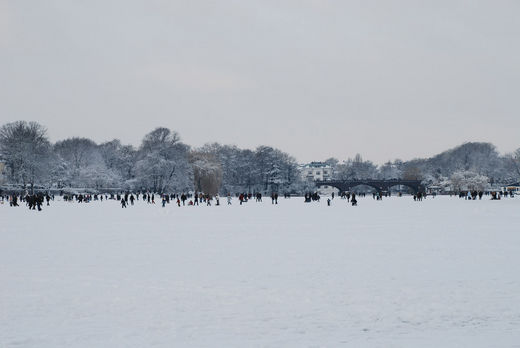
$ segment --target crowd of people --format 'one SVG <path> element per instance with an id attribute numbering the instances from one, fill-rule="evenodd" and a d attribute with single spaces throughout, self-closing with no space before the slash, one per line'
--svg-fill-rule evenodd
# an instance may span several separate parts
<path id="1" fill-rule="evenodd" d="M 4 204 L 4 202 L 8 202 L 9 206 L 14 207 L 18 207 L 20 201 L 26 204 L 30 210 L 36 210 L 41 211 L 44 204 L 50 205 L 50 201 L 54 200 L 55 196 L 47 193 L 46 194 L 40 193 L 35 194 L 23 194 L 25 195 L 17 194 L 0 194 L 0 204 Z"/>
<path id="2" fill-rule="evenodd" d="M 490 196 L 492 201 L 493 200 L 499 200 L 503 198 L 501 197 L 509 197 L 514 198 L 515 195 L 513 191 L 478 191 L 475 190 L 471 191 L 463 191 L 459 192 L 458 197 L 462 199 L 469 200 L 477 200 L 477 197 L 480 201 L 484 196 Z"/>
<path id="3" fill-rule="evenodd" d="M 89 203 L 93 201 L 104 201 L 115 200 L 120 202 L 122 208 L 126 208 L 133 205 L 138 201 L 150 204 L 156 204 L 156 197 L 160 200 L 162 207 L 173 202 L 178 206 L 193 206 L 204 205 L 211 206 L 212 204 L 220 205 L 220 196 L 217 194 L 213 195 L 201 193 L 161 194 L 150 192 L 126 192 L 124 193 L 105 193 L 101 194 L 97 193 L 61 193 L 60 196 L 63 201 L 71 203 Z M 45 193 L 27 194 L 14 193 L 10 194 L 0 194 L 0 205 L 7 201 L 11 207 L 16 207 L 20 206 L 19 202 L 23 202 L 32 210 L 42 210 L 42 206 L 46 202 L 48 206 L 55 198 L 54 194 Z M 262 193 L 241 193 L 234 195 L 241 205 L 253 199 L 257 202 L 262 202 Z M 278 193 L 273 192 L 271 195 L 272 204 L 278 204 Z M 228 205 L 232 205 L 233 196 L 227 193 L 226 200 Z M 285 194 L 284 197 L 289 198 L 290 194 Z"/>
<path id="4" fill-rule="evenodd" d="M 94 201 L 119 201 L 123 209 L 132 206 L 138 202 L 143 202 L 149 204 L 155 204 L 157 197 L 160 201 L 163 208 L 168 204 L 173 203 L 179 206 L 220 205 L 220 196 L 217 194 L 213 195 L 201 193 L 181 193 L 161 194 L 150 192 L 126 192 L 122 193 L 60 193 L 62 201 L 73 203 L 88 203 Z M 55 200 L 55 195 L 50 193 L 40 193 L 33 194 L 25 193 L 4 194 L 0 193 L 0 204 L 8 203 L 12 207 L 19 207 L 21 202 L 26 205 L 30 210 L 36 210 L 41 211 L 45 203 L 48 207 L 51 202 Z M 489 196 L 491 200 L 499 200 L 503 197 L 514 197 L 514 193 L 506 191 L 495 191 L 491 192 L 479 191 L 461 191 L 458 195 L 459 198 L 469 200 L 480 200 L 485 196 Z M 259 192 L 253 193 L 239 193 L 232 196 L 229 192 L 226 196 L 227 205 L 232 205 L 233 198 L 237 199 L 240 205 L 242 205 L 252 200 L 256 202 L 262 202 L 263 195 Z M 354 206 L 359 203 L 354 192 L 340 192 L 339 197 Z M 318 192 L 308 192 L 303 195 L 304 203 L 319 202 L 321 197 Z M 372 196 L 374 200 L 381 200 L 385 197 L 391 196 L 389 192 L 373 192 Z M 427 197 L 426 193 L 419 192 L 413 195 L 413 201 L 421 201 Z M 278 192 L 272 192 L 270 196 L 272 205 L 277 205 L 279 196 Z M 335 192 L 327 200 L 327 205 L 330 206 L 335 197 Z M 366 196 L 366 192 L 362 192 L 356 195 L 364 198 Z M 291 198 L 290 194 L 284 192 L 284 198 Z M 430 195 L 435 199 L 435 194 Z M 403 196 L 399 192 L 398 196 Z"/>

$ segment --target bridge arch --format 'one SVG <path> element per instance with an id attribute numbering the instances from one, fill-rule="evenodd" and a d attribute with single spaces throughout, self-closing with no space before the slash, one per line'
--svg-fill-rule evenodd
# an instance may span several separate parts
<path id="1" fill-rule="evenodd" d="M 420 188 L 414 185 L 399 183 L 395 183 L 397 184 L 392 184 L 388 185 L 386 190 L 389 191 L 390 191 L 391 188 L 398 186 L 403 186 L 413 191 L 414 194 L 417 194 L 420 190 Z"/>
<path id="2" fill-rule="evenodd" d="M 354 184 L 350 186 L 348 191 L 350 191 L 355 188 L 361 186 L 367 186 L 373 188 L 376 192 L 380 193 L 385 190 L 384 187 L 378 186 L 376 184 L 359 182 L 358 183 L 354 183 Z"/>
<path id="3" fill-rule="evenodd" d="M 337 189 L 341 192 L 345 192 L 349 190 L 348 189 L 346 186 L 339 182 L 334 182 L 330 181 L 332 182 L 324 182 L 316 183 L 317 188 L 319 188 L 323 186 L 328 186 L 333 187 Z"/>

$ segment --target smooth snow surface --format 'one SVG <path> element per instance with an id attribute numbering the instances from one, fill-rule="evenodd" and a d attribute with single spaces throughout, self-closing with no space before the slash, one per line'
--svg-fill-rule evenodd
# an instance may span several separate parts
<path id="1" fill-rule="evenodd" d="M 359 200 L 358 208 L 336 198 L 329 208 L 325 202 L 305 204 L 301 198 L 281 199 L 276 207 L 268 199 L 261 203 L 249 202 L 241 207 L 235 199 L 233 205 L 188 207 L 149 205 L 140 201 L 133 207 L 122 209 L 117 201 L 82 204 L 57 201 L 40 212 L 0 205 L 0 347 L 339 347 L 520 347 L 520 198 L 474 201 L 443 197 L 416 202 L 409 197 L 392 197 L 379 202 L 367 197 Z"/>

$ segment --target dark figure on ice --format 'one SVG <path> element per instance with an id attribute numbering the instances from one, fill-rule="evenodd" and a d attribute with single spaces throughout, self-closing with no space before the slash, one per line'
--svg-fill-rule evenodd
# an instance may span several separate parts
<path id="1" fill-rule="evenodd" d="M 44 201 L 44 199 L 43 195 L 39 194 L 40 195 L 37 195 L 35 199 L 36 199 L 36 204 L 39 212 L 40 211 L 43 209 L 41 207 Z"/>

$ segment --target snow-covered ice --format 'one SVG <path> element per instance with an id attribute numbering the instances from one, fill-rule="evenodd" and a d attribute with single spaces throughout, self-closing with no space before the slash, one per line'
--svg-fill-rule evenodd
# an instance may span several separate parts
<path id="1" fill-rule="evenodd" d="M 325 201 L 305 205 L 302 198 L 280 199 L 280 204 L 273 206 L 270 201 L 206 207 L 151 206 L 140 201 L 125 210 L 115 201 L 80 204 L 57 201 L 40 212 L 0 205 L 0 347 L 317 347 L 520 347 L 520 199 L 469 201 L 446 197 L 429 198 L 422 202 L 415 202 L 409 197 L 392 197 L 379 202 L 367 197 L 359 200 L 358 208 L 336 198 L 328 208 Z"/>

